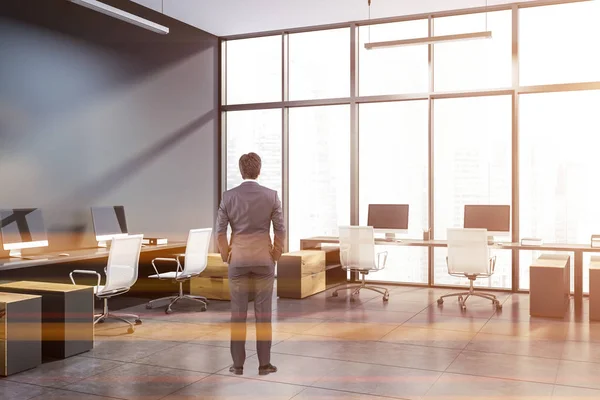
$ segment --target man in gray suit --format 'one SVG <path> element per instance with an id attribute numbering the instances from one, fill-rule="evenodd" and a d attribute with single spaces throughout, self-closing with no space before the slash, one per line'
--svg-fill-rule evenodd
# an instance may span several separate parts
<path id="1" fill-rule="evenodd" d="M 270 362 L 272 334 L 271 319 L 275 264 L 281 256 L 286 233 L 284 223 L 281 203 L 276 192 L 260 185 L 256 182 L 261 170 L 261 159 L 256 153 L 249 153 L 242 156 L 239 161 L 239 166 L 244 182 L 237 187 L 225 192 L 218 210 L 217 223 L 217 236 L 219 249 L 223 260 L 229 263 L 228 272 L 231 296 L 231 351 L 233 362 L 230 372 L 239 375 L 243 374 L 243 367 L 245 360 L 246 322 L 250 290 L 254 291 L 255 297 L 254 301 L 257 336 L 257 350 L 259 362 L 259 375 L 265 375 L 278 371 Z M 227 229 L 228 223 L 232 228 L 231 243 L 227 241 Z M 272 222 L 274 231 L 274 243 L 271 243 L 270 230 Z"/>

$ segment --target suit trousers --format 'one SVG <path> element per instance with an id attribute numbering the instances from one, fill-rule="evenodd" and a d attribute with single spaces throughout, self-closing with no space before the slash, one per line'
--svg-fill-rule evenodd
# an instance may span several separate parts
<path id="1" fill-rule="evenodd" d="M 230 267 L 228 272 L 231 300 L 231 352 L 234 367 L 243 367 L 246 357 L 245 343 L 246 339 L 246 323 L 249 299 L 252 290 L 255 295 L 254 302 L 257 342 L 257 350 L 259 366 L 264 366 L 270 364 L 270 358 L 272 338 L 272 303 L 274 280 L 274 266 L 259 266 L 257 267 Z"/>

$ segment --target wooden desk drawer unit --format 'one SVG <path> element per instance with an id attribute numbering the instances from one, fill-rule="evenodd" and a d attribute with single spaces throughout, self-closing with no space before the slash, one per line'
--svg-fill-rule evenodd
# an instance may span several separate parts
<path id="1" fill-rule="evenodd" d="M 40 296 L 6 293 L 0 293 L 0 375 L 9 376 L 36 367 L 41 364 L 41 300 Z"/>
<path id="2" fill-rule="evenodd" d="M 93 287 L 88 286 L 28 281 L 19 281 L 0 284 L 0 291 L 5 292 L 29 294 L 41 296 L 42 310 L 42 353 L 44 357 L 59 358 L 65 358 L 91 350 L 94 344 L 94 328 L 93 324 L 94 306 L 94 300 Z"/>
<path id="3" fill-rule="evenodd" d="M 229 284 L 229 279 L 226 277 L 205 277 L 201 275 L 200 277 L 192 278 L 190 281 L 190 295 L 204 296 L 208 299 L 217 300 L 231 300 Z"/>
<path id="4" fill-rule="evenodd" d="M 228 264 L 222 261 L 221 255 L 218 253 L 210 253 L 208 256 L 207 266 L 200 276 L 205 277 L 221 277 L 228 278 Z"/>
<path id="5" fill-rule="evenodd" d="M 218 253 L 210 253 L 208 256 L 207 265 L 206 269 L 198 277 L 190 279 L 190 294 L 195 295 L 203 296 L 209 299 L 218 300 L 230 300 L 230 292 L 228 276 L 228 264 L 222 261 L 221 255 Z"/>
<path id="6" fill-rule="evenodd" d="M 321 250 L 303 250 L 295 252 L 283 254 L 278 262 L 277 271 L 277 296 L 284 298 L 290 298 L 301 299 L 322 292 L 326 290 L 326 252 Z"/>
<path id="7" fill-rule="evenodd" d="M 589 270 L 589 317 L 590 321 L 600 321 L 600 256 L 592 256 L 590 265 Z"/>
<path id="8" fill-rule="evenodd" d="M 562 318 L 569 309 L 570 291 L 570 257 L 567 255 L 549 254 L 542 254 L 530 267 L 530 315 L 540 317 L 549 317 Z"/>

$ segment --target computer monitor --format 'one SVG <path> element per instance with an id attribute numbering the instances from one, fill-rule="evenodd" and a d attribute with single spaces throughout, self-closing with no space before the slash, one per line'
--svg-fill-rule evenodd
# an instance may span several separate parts
<path id="1" fill-rule="evenodd" d="M 0 231 L 2 238 L 3 249 L 9 252 L 9 257 L 21 257 L 21 250 L 26 249 L 40 248 L 48 246 L 48 239 L 41 209 L 33 208 L 28 209 L 4 209 L 0 210 Z"/>
<path id="2" fill-rule="evenodd" d="M 394 239 L 397 232 L 398 233 L 406 233 L 408 229 L 409 204 L 370 204 L 368 211 L 368 226 L 372 226 L 376 232 L 382 232 L 386 234 L 386 239 Z"/>
<path id="3" fill-rule="evenodd" d="M 464 228 L 472 228 L 487 229 L 489 237 L 498 236 L 505 236 L 509 234 L 510 230 L 510 224 L 511 214 L 509 205 L 465 205 L 464 210 Z"/>
<path id="4" fill-rule="evenodd" d="M 106 247 L 109 241 L 116 237 L 124 237 L 128 235 L 128 232 L 124 208 L 123 206 L 112 206 L 108 207 L 91 207 L 93 224 L 97 242 L 99 247 Z"/>

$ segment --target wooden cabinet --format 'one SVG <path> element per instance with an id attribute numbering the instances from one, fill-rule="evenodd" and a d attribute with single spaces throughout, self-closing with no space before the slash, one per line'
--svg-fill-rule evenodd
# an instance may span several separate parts
<path id="1" fill-rule="evenodd" d="M 551 317 L 562 318 L 569 308 L 570 294 L 570 257 L 567 255 L 555 254 L 542 254 L 530 267 L 530 315 L 540 317 Z"/>
<path id="2" fill-rule="evenodd" d="M 322 250 L 303 250 L 295 252 L 282 254 L 277 266 L 277 296 L 283 298 L 292 298 L 301 299 L 322 292 L 326 290 L 326 252 Z"/>
<path id="3" fill-rule="evenodd" d="M 65 358 L 91 350 L 94 343 L 94 327 L 93 323 L 94 309 L 94 298 L 93 287 L 89 286 L 29 281 L 19 281 L 0 284 L 0 291 L 41 296 L 42 308 L 42 352 L 44 357 L 59 358 Z"/>
<path id="4" fill-rule="evenodd" d="M 0 293 L 0 375 L 7 376 L 21 372 L 36 367 L 41 364 L 41 316 L 42 308 L 40 296 L 8 293 Z"/>

